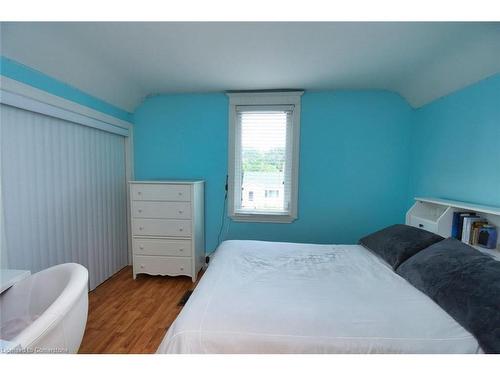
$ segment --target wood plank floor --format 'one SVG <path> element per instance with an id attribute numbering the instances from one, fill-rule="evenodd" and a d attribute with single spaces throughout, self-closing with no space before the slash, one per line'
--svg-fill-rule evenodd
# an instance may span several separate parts
<path id="1" fill-rule="evenodd" d="M 132 277 L 132 268 L 128 266 L 120 271 L 108 280 L 89 293 L 89 313 L 85 332 L 79 353 L 154 353 L 159 345 L 167 330 L 182 309 L 177 304 L 186 291 L 195 288 L 190 277 L 167 277 L 143 275 L 138 275 L 135 281 Z"/>

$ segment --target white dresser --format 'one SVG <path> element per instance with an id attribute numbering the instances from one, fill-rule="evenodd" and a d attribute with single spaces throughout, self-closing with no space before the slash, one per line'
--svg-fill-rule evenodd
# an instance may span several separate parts
<path id="1" fill-rule="evenodd" d="M 171 276 L 184 275 L 191 276 L 193 281 L 196 282 L 197 275 L 205 262 L 204 235 L 204 181 L 131 181 L 130 186 L 133 260 L 133 271 L 134 279 L 139 272 L 154 275 L 167 275 Z"/>

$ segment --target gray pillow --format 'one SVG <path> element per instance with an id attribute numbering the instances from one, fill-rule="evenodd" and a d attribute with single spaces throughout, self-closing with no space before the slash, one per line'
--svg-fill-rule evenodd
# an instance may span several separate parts
<path id="1" fill-rule="evenodd" d="M 443 240 L 444 238 L 440 236 L 422 229 L 400 224 L 396 224 L 371 234 L 360 239 L 359 243 L 385 260 L 394 270 L 402 263 L 409 258 L 423 249 L 433 244 Z"/>
<path id="2" fill-rule="evenodd" d="M 500 353 L 500 262 L 453 238 L 449 238 L 433 245 L 423 250 L 406 261 L 397 269 L 397 273 L 427 295 L 460 324 L 475 336 L 485 353 Z"/>

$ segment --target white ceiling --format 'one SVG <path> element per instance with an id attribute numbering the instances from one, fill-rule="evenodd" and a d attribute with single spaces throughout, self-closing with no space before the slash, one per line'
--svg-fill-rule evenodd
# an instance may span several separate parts
<path id="1" fill-rule="evenodd" d="M 131 23 L 2 23 L 1 42 L 2 55 L 18 61 L 132 112 L 145 96 L 158 93 L 201 92 L 248 89 L 302 88 L 308 90 L 351 89 L 383 89 L 398 92 L 413 106 L 417 107 L 500 71 L 500 23 L 338 23 Z"/>

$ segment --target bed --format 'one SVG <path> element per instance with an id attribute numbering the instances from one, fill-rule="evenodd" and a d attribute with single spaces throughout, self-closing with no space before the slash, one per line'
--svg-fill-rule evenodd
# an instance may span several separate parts
<path id="1" fill-rule="evenodd" d="M 219 246 L 207 270 L 182 311 L 168 331 L 158 349 L 157 353 L 478 353 L 482 352 L 476 339 L 427 296 L 393 271 L 386 262 L 360 245 L 330 245 L 283 243 L 256 241 L 226 241 Z"/>

